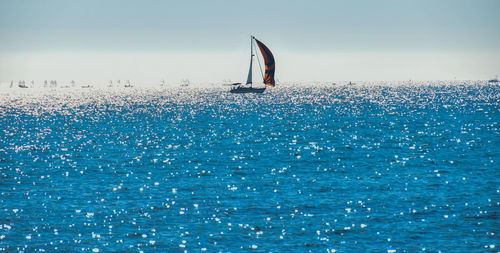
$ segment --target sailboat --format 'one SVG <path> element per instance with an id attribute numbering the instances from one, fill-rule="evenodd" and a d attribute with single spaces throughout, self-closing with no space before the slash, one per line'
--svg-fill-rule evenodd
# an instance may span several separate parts
<path id="1" fill-rule="evenodd" d="M 21 81 L 19 81 L 18 86 L 20 88 L 28 88 L 28 85 L 27 87 L 24 80 Z"/>
<path id="2" fill-rule="evenodd" d="M 187 87 L 185 86 L 189 86 L 190 82 L 189 79 L 182 79 L 181 81 L 181 85 L 179 86 Z"/>
<path id="3" fill-rule="evenodd" d="M 132 86 L 129 80 L 125 81 L 127 82 L 124 87 L 129 87 L 127 88 L 133 87 L 133 84 Z"/>
<path id="4" fill-rule="evenodd" d="M 265 68 L 265 73 L 262 73 L 262 71 L 259 58 L 257 57 L 264 84 L 270 86 L 275 87 L 274 73 L 275 75 L 275 63 L 274 58 L 270 50 L 261 42 L 255 38 L 256 37 L 251 36 L 251 54 L 250 65 L 247 80 L 245 86 L 240 83 L 235 83 L 232 85 L 237 87 L 231 89 L 229 93 L 263 93 L 266 89 L 266 87 L 262 88 L 253 88 L 252 83 L 252 74 L 253 58 L 255 56 L 253 52 L 256 43 L 259 48 L 261 53 L 264 60 Z"/>

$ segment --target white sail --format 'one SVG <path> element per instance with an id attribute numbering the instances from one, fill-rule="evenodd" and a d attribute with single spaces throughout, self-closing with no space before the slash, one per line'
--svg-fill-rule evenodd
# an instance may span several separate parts
<path id="1" fill-rule="evenodd" d="M 252 44 L 253 46 L 253 37 L 251 37 L 251 57 L 249 70 L 247 79 L 246 84 L 252 84 L 252 72 L 253 58 L 254 54 L 253 56 L 253 48 Z"/>

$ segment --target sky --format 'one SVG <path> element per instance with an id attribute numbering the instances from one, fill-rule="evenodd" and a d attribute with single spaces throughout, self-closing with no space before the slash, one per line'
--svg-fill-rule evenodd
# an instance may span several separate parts
<path id="1" fill-rule="evenodd" d="M 150 0 L 137 1 L 99 0 L 74 1 L 58 0 L 0 0 L 0 82 L 15 80 L 75 80 L 79 82 L 103 82 L 128 79 L 136 83 L 159 83 L 161 79 L 175 83 L 187 77 L 193 82 L 245 81 L 248 68 L 250 51 L 250 35 L 254 35 L 271 49 L 276 59 L 276 78 L 280 81 L 337 81 L 430 80 L 469 80 L 488 79 L 500 74 L 500 0 L 377 0 L 318 0 L 314 1 L 274 0 L 237 1 L 203 0 L 170 1 Z"/>

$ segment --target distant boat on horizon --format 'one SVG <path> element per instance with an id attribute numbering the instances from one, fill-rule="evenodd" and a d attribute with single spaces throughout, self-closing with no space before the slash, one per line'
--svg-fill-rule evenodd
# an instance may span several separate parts
<path id="1" fill-rule="evenodd" d="M 27 84 L 26 86 L 24 79 L 23 81 L 19 81 L 18 86 L 20 88 L 28 88 Z"/>
<path id="2" fill-rule="evenodd" d="M 499 82 L 498 77 L 497 75 L 494 79 L 488 80 L 488 83 L 498 83 Z"/>
<path id="3" fill-rule="evenodd" d="M 71 84 L 68 84 L 60 86 L 60 88 L 71 88 L 75 87 L 76 84 L 74 80 L 73 80 L 69 83 Z"/>
<path id="4" fill-rule="evenodd" d="M 251 85 L 249 86 L 244 86 L 240 83 L 235 83 L 231 84 L 234 88 L 230 89 L 230 93 L 263 93 L 266 89 L 266 87 L 262 88 L 253 88 L 252 83 L 252 75 L 253 57 L 255 56 L 253 52 L 255 46 L 254 41 L 258 46 L 260 50 L 264 60 L 265 68 L 265 74 L 263 74 L 258 56 L 257 57 L 258 62 L 259 66 L 263 79 L 263 84 L 274 87 L 276 83 L 274 79 L 275 69 L 275 61 L 273 55 L 269 49 L 261 42 L 255 38 L 256 37 L 251 36 L 251 54 L 250 65 L 247 80 L 245 85 Z"/>
<path id="5" fill-rule="evenodd" d="M 189 86 L 190 82 L 189 79 L 182 79 L 181 81 L 181 85 L 179 86 L 187 87 L 185 86 Z"/>

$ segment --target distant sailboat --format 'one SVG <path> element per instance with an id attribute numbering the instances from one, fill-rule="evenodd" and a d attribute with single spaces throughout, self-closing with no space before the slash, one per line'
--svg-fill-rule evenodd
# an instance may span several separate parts
<path id="1" fill-rule="evenodd" d="M 28 88 L 28 85 L 27 87 L 24 80 L 21 81 L 19 81 L 18 86 L 20 88 Z"/>
<path id="2" fill-rule="evenodd" d="M 181 81 L 181 85 L 179 86 L 187 87 L 185 86 L 189 86 L 190 82 L 189 79 L 182 79 Z"/>
<path id="3" fill-rule="evenodd" d="M 255 46 L 254 41 L 255 41 L 260 50 L 264 60 L 265 68 L 265 72 L 266 73 L 262 74 L 262 69 L 260 68 L 263 79 L 263 83 L 270 86 L 275 87 L 274 73 L 275 75 L 275 61 L 273 56 L 270 50 L 261 42 L 255 38 L 256 37 L 251 36 L 251 57 L 249 70 L 247 78 L 246 85 L 251 85 L 248 87 L 244 86 L 240 83 L 235 83 L 231 85 L 235 86 L 237 87 L 230 90 L 231 93 L 263 93 L 266 88 L 252 88 L 252 71 L 253 59 L 254 55 L 253 50 Z M 260 67 L 260 61 L 257 55 L 257 59 Z"/>

